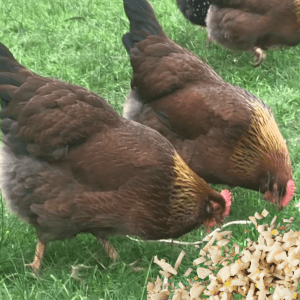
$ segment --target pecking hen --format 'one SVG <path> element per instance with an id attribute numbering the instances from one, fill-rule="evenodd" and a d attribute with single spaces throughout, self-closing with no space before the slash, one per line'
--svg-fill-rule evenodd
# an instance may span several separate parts
<path id="1" fill-rule="evenodd" d="M 294 46 L 300 43 L 300 0 L 211 0 L 212 5 L 209 8 L 206 21 L 209 39 L 213 40 L 229 48 L 244 51 L 253 51 L 254 55 L 254 65 L 258 66 L 262 63 L 266 56 L 265 52 L 263 51 L 271 47 Z"/>
<path id="2" fill-rule="evenodd" d="M 289 152 L 285 142 L 279 130 L 270 108 L 259 99 L 245 90 L 225 82 L 206 64 L 196 56 L 167 38 L 157 20 L 150 4 L 143 0 L 124 0 L 124 8 L 130 23 L 130 32 L 123 35 L 123 43 L 130 56 L 133 73 L 130 94 L 124 106 L 124 116 L 157 130 L 169 140 L 191 168 L 208 182 L 226 184 L 232 186 L 238 186 L 258 191 L 264 194 L 265 199 L 277 204 L 279 208 L 288 204 L 292 197 L 295 189 Z"/>
<path id="3" fill-rule="evenodd" d="M 206 26 L 205 20 L 206 20 L 207 13 L 210 5 L 210 0 L 177 0 L 177 4 L 183 15 L 192 23 L 196 25 L 205 26 Z"/>
<path id="4" fill-rule="evenodd" d="M 229 209 L 231 195 L 228 190 L 218 193 L 188 167 L 168 141 L 156 131 L 143 125 L 120 117 L 103 99 L 81 87 L 56 80 L 42 77 L 31 72 L 17 62 L 6 47 L 0 43 L 0 95 L 2 107 L 1 118 L 1 126 L 3 142 L 1 146 L 0 187 L 12 210 L 35 228 L 39 239 L 34 260 L 30 265 L 35 271 L 39 270 L 46 243 L 55 240 L 61 240 L 75 236 L 79 233 L 90 233 L 100 239 L 112 260 L 117 258 L 117 253 L 107 241 L 107 237 L 113 234 L 132 234 L 146 239 L 177 238 L 204 223 L 208 224 L 213 221 L 222 222 L 224 213 Z"/>

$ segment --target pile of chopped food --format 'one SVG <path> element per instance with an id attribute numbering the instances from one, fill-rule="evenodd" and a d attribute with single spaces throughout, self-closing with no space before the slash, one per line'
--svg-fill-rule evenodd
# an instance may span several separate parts
<path id="1" fill-rule="evenodd" d="M 243 300 L 290 300 L 299 298 L 297 288 L 300 277 L 300 231 L 295 232 L 291 229 L 283 234 L 278 231 L 280 224 L 275 225 L 276 215 L 270 225 L 266 224 L 258 225 L 257 221 L 268 215 L 268 211 L 264 210 L 261 214 L 257 213 L 249 218 L 254 224 L 259 233 L 258 242 L 247 239 L 248 245 L 243 251 L 239 253 L 239 245 L 234 243 L 230 249 L 227 245 L 230 241 L 232 231 L 215 232 L 212 236 L 206 238 L 207 244 L 199 253 L 200 257 L 194 260 L 194 267 L 202 263 L 206 267 L 197 267 L 197 276 L 192 279 L 188 278 L 194 269 L 189 267 L 183 275 L 187 278 L 188 286 L 179 281 L 179 288 L 175 288 L 174 282 L 170 283 L 168 279 L 177 274 L 178 268 L 185 254 L 183 250 L 173 267 L 162 259 L 160 260 L 155 256 L 154 262 L 162 268 L 160 274 L 164 276 L 164 283 L 159 276 L 154 282 L 148 282 L 147 287 L 148 295 L 146 300 L 168 300 L 173 295 L 172 300 L 202 300 L 201 296 L 210 296 L 205 298 L 213 300 L 234 300 L 233 293 L 244 296 Z M 207 277 L 210 279 L 205 282 L 200 282 L 199 279 L 203 280 Z"/>

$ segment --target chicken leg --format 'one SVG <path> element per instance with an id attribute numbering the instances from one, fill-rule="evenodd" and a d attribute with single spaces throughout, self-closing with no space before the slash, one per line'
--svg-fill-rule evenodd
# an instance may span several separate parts
<path id="1" fill-rule="evenodd" d="M 44 256 L 45 252 L 46 244 L 40 241 L 37 242 L 37 244 L 34 259 L 32 263 L 28 264 L 26 264 L 26 266 L 31 268 L 36 275 L 37 275 L 40 269 L 42 260 Z"/>
<path id="2" fill-rule="evenodd" d="M 117 259 L 118 257 L 118 252 L 116 250 L 108 240 L 104 239 L 102 239 L 98 238 L 101 243 L 103 246 L 105 251 L 109 257 L 112 261 L 113 264 Z"/>

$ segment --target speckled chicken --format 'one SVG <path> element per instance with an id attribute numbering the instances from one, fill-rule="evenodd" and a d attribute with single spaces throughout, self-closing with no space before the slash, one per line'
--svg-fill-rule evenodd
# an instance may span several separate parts
<path id="1" fill-rule="evenodd" d="M 225 82 L 206 64 L 187 50 L 171 41 L 163 32 L 149 3 L 143 0 L 124 0 L 124 8 L 130 22 L 130 32 L 123 36 L 123 44 L 129 53 L 133 72 L 130 94 L 124 106 L 124 116 L 157 130 L 169 140 L 191 168 L 208 182 L 238 186 L 258 191 L 264 194 L 265 199 L 277 204 L 279 208 L 288 204 L 292 197 L 295 189 L 289 152 L 285 142 L 280 132 L 270 108 L 259 99 L 245 90 Z"/>
<path id="2" fill-rule="evenodd" d="M 0 95 L 2 107 L 1 118 L 1 127 L 4 146 L 1 145 L 0 184 L 1 190 L 14 212 L 35 227 L 39 240 L 34 261 L 30 265 L 35 271 L 39 270 L 46 243 L 55 240 L 61 240 L 75 236 L 79 233 L 91 233 L 101 240 L 111 258 L 116 259 L 117 253 L 106 240 L 111 234 L 132 234 L 147 239 L 176 238 L 203 224 L 213 221 L 222 222 L 226 206 L 230 201 L 230 194 L 228 190 L 218 193 L 190 169 L 167 140 L 156 131 L 143 125 L 120 117 L 103 99 L 81 87 L 36 75 L 19 64 L 5 46 L 0 43 Z"/>
<path id="3" fill-rule="evenodd" d="M 229 48 L 244 51 L 253 51 L 254 55 L 254 65 L 258 66 L 262 63 L 266 56 L 265 52 L 263 51 L 271 47 L 294 46 L 300 43 L 300 0 L 211 0 L 212 5 L 209 8 L 206 21 L 209 38 Z"/>
<path id="4" fill-rule="evenodd" d="M 210 0 L 177 0 L 177 4 L 179 8 L 185 17 L 192 23 L 196 25 L 205 26 L 206 26 L 205 20 L 206 20 L 207 13 L 210 5 Z"/>

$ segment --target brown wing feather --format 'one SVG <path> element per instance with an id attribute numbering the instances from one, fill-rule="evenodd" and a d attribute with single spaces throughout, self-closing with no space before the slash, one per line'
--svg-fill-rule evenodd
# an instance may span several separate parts
<path id="1" fill-rule="evenodd" d="M 208 66 L 197 57 L 165 38 L 161 38 L 160 44 L 155 43 L 148 46 L 143 44 L 144 41 L 140 42 L 130 56 L 134 72 L 133 77 L 133 85 L 137 88 L 140 98 L 159 113 L 163 114 L 169 127 L 177 134 L 186 138 L 194 138 L 199 135 L 207 134 L 211 128 L 232 128 L 240 126 L 242 132 L 249 126 L 251 119 L 249 108 L 240 98 L 246 98 L 245 92 L 234 87 L 226 83 Z M 160 55 L 159 48 L 161 47 L 169 48 L 168 56 Z M 149 36 L 145 41 L 151 40 L 153 36 Z M 181 53 L 178 52 L 177 49 L 181 49 Z"/>
<path id="2" fill-rule="evenodd" d="M 7 104 L 1 113 L 1 118 L 4 119 L 8 118 L 17 122 L 16 136 L 30 145 L 28 150 L 32 155 L 41 156 L 49 156 L 53 157 L 53 152 L 58 149 L 80 143 L 88 138 L 96 132 L 99 132 L 109 126 L 118 126 L 120 119 L 117 113 L 102 99 L 96 95 L 80 87 L 55 80 L 41 77 L 30 72 L 14 61 L 10 61 L 6 58 L 1 58 L 0 61 L 6 63 L 0 75 L 0 93 L 1 97 Z M 6 72 L 9 70 L 13 72 Z"/>

